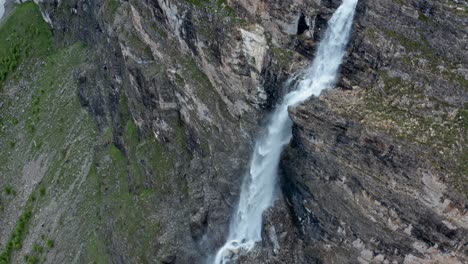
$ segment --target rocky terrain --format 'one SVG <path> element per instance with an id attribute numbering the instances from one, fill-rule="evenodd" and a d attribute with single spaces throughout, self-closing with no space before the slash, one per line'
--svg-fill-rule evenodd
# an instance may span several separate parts
<path id="1" fill-rule="evenodd" d="M 205 263 L 226 240 L 230 215 L 235 205 L 253 143 L 269 112 L 291 85 L 286 81 L 311 61 L 329 18 L 341 1 L 329 0 L 128 0 L 43 0 L 14 6 L 0 26 L 0 263 Z M 468 256 L 468 1 L 360 0 L 351 42 L 338 87 L 290 111 L 294 136 L 281 161 L 281 178 L 276 205 L 265 214 L 263 240 L 253 252 L 239 258 L 241 263 L 467 263 Z"/>

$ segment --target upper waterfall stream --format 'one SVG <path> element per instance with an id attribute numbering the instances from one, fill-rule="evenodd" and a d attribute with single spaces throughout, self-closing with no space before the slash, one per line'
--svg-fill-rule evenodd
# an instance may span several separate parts
<path id="1" fill-rule="evenodd" d="M 239 202 L 231 221 L 228 239 L 226 243 L 217 253 L 214 259 L 214 264 L 226 263 L 234 252 L 241 250 L 250 250 L 255 246 L 256 242 L 261 241 L 262 215 L 265 210 L 272 206 L 274 199 L 274 190 L 277 183 L 277 172 L 281 153 L 285 145 L 289 143 L 292 136 L 292 122 L 288 115 L 288 107 L 298 105 L 312 96 L 319 96 L 324 89 L 333 88 L 336 83 L 339 69 L 346 51 L 346 47 L 349 39 L 356 7 L 358 0 L 343 0 L 343 2 L 330 19 L 325 35 L 317 50 L 316 56 L 311 66 L 302 73 L 303 77 L 297 85 L 296 89 L 286 94 L 271 116 L 264 134 L 256 142 L 249 169 L 243 181 Z"/>

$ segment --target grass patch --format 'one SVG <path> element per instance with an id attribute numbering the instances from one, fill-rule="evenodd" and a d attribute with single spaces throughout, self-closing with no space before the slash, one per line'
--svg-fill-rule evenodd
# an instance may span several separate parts
<path id="1" fill-rule="evenodd" d="M 198 7 L 201 7 L 211 2 L 209 1 L 211 0 L 186 0 L 186 2 L 187 2 Z"/>
<path id="2" fill-rule="evenodd" d="M 47 240 L 46 244 L 49 249 L 53 248 L 55 245 L 55 244 L 54 240 L 48 239 L 50 240 Z"/>
<path id="3" fill-rule="evenodd" d="M 34 244 L 33 247 L 33 251 L 37 253 L 42 253 L 44 250 L 45 249 L 41 246 L 37 244 Z"/>
<path id="4" fill-rule="evenodd" d="M 39 189 L 39 192 L 40 196 L 44 197 L 46 194 L 46 190 L 45 186 L 41 186 Z"/>
<path id="5" fill-rule="evenodd" d="M 109 150 L 109 153 L 112 159 L 119 164 L 125 164 L 125 157 L 121 150 L 114 144 L 112 144 Z"/>
<path id="6" fill-rule="evenodd" d="M 7 195 L 11 195 L 15 196 L 16 194 L 16 192 L 12 187 L 8 186 L 6 187 L 4 187 L 4 191 Z"/>
<path id="7" fill-rule="evenodd" d="M 137 153 L 137 157 L 146 158 L 151 166 L 152 171 L 157 175 L 157 178 L 160 185 L 167 184 L 168 178 L 170 173 L 174 170 L 175 164 L 175 159 L 174 155 L 169 152 L 164 145 L 155 139 L 148 139 L 145 144 L 138 148 Z"/>
<path id="8" fill-rule="evenodd" d="M 129 120 L 130 121 L 127 121 L 125 132 L 125 139 L 134 145 L 136 145 L 139 141 L 138 129 L 136 125 L 135 125 L 133 121 Z"/>
<path id="9" fill-rule="evenodd" d="M 51 31 L 49 26 L 43 19 L 38 7 L 32 1 L 16 6 L 12 14 L 0 28 L 0 36 L 2 36 L 0 43 L 0 86 L 20 64 L 25 58 L 32 58 L 42 56 L 46 54 L 51 44 Z"/>
<path id="10" fill-rule="evenodd" d="M 39 257 L 35 255 L 29 256 L 30 255 L 26 255 L 25 254 L 24 259 L 27 264 L 36 264 L 40 262 L 40 261 Z"/>
<path id="11" fill-rule="evenodd" d="M 41 207 L 45 206 L 51 201 L 47 197 L 52 191 L 63 194 L 72 188 L 72 182 L 83 176 L 87 163 L 91 158 L 96 140 L 96 127 L 89 114 L 81 106 L 77 91 L 76 74 L 88 57 L 89 51 L 81 42 L 62 49 L 53 49 L 50 31 L 35 4 L 31 2 L 23 5 L 18 5 L 6 22 L 0 26 L 0 59 L 9 56 L 11 52 L 19 54 L 16 59 L 17 66 L 8 68 L 7 77 L 0 82 L 0 88 L 5 90 L 0 101 L 2 101 L 0 133 L 1 142 L 7 151 L 8 142 L 15 141 L 15 150 L 0 152 L 0 173 L 3 183 L 9 183 L 20 176 L 26 162 L 37 160 L 42 153 L 47 152 L 48 161 L 45 178 L 30 197 L 22 215 L 16 218 L 16 227 L 11 233 L 5 234 L 6 243 L 1 246 L 0 264 L 4 264 L 16 261 L 19 249 L 24 246 L 25 237 L 29 242 L 28 228 L 32 229 L 35 222 L 32 215 Z M 49 240 L 46 244 L 43 240 L 29 249 L 28 256 L 24 256 L 24 262 L 29 263 L 45 262 L 43 256 L 48 249 L 54 247 L 54 240 Z M 79 215 L 74 223 L 78 226 L 74 231 L 82 230 L 80 224 L 86 222 L 83 215 Z M 87 235 L 83 233 L 73 233 L 77 240 Z M 8 95 L 13 90 L 17 92 L 14 99 Z M 47 33 L 40 29 L 36 33 L 33 29 L 43 26 Z M 67 220 L 66 216 L 61 215 L 60 226 L 64 223 L 62 219 Z M 69 203 L 65 200 L 62 205 L 66 209 Z M 86 211 L 97 202 L 93 201 Z M 62 247 L 70 248 L 73 243 Z M 17 261 L 22 263 L 23 259 Z"/>
<path id="12" fill-rule="evenodd" d="M 376 128 L 404 141 L 419 144 L 427 149 L 426 153 L 422 154 L 425 159 L 432 161 L 434 168 L 450 176 L 449 181 L 452 186 L 468 196 L 468 185 L 464 180 L 464 176 L 468 171 L 468 151 L 458 147 L 466 144 L 466 131 L 468 127 L 468 109 L 459 109 L 457 115 L 453 116 L 446 113 L 447 109 L 454 108 L 450 104 L 435 97 L 426 97 L 411 83 L 406 83 L 398 77 L 391 77 L 385 72 L 378 72 L 384 84 L 385 97 L 377 89 L 366 93 L 358 115 L 360 115 L 364 124 Z M 415 105 L 422 100 L 429 100 L 438 114 L 428 115 L 421 114 L 412 106 L 393 104 L 402 98 L 414 101 Z"/>
<path id="13" fill-rule="evenodd" d="M 421 40 L 416 41 L 409 38 L 401 34 L 391 30 L 386 30 L 385 33 L 392 38 L 396 40 L 409 52 L 419 53 L 421 57 L 422 57 L 428 60 L 432 67 L 438 64 L 439 58 L 435 55 L 434 51 L 431 47 L 429 42 L 425 38 L 421 37 Z"/>
<path id="14" fill-rule="evenodd" d="M 219 14 L 224 17 L 226 17 L 235 18 L 236 16 L 235 10 L 230 6 L 228 4 L 225 0 L 213 0 L 215 1 L 207 0 L 184 0 L 188 3 L 200 8 L 205 7 L 207 7 L 210 12 L 214 13 Z"/>
<path id="15" fill-rule="evenodd" d="M 120 4 L 119 0 L 108 0 L 107 2 L 107 6 L 106 10 L 111 14 L 113 15 L 115 14 L 117 10 L 120 5 Z"/>
<path id="16" fill-rule="evenodd" d="M 294 56 L 294 52 L 288 49 L 284 49 L 279 47 L 274 47 L 271 49 L 276 59 L 277 57 L 278 62 L 281 67 L 286 68 L 290 65 L 290 63 Z"/>
<path id="17" fill-rule="evenodd" d="M 395 0 L 396 3 L 400 5 L 403 5 L 405 3 L 404 0 Z"/>
<path id="18" fill-rule="evenodd" d="M 14 250 L 18 250 L 22 248 L 22 244 L 27 231 L 27 227 L 29 223 L 32 216 L 31 210 L 27 209 L 20 217 L 16 226 L 16 227 L 6 245 L 5 249 L 0 255 L 0 264 L 6 264 L 10 263 L 12 254 Z"/>

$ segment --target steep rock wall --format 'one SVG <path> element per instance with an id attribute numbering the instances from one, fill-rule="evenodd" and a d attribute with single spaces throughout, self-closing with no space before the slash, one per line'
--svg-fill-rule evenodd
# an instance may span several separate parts
<path id="1" fill-rule="evenodd" d="M 170 263 L 201 263 L 221 245 L 226 237 L 230 214 L 235 204 L 253 139 L 266 111 L 272 108 L 282 93 L 283 83 L 289 74 L 309 62 L 306 57 L 313 48 L 312 41 L 308 42 L 293 29 L 298 27 L 300 18 L 314 16 L 319 12 L 318 5 L 307 1 L 299 2 L 292 7 L 279 3 L 285 9 L 275 10 L 275 6 L 266 6 L 262 12 L 271 14 L 276 18 L 257 20 L 243 11 L 243 7 L 232 7 L 222 1 L 39 1 L 41 14 L 49 24 L 51 35 L 47 54 L 36 59 L 33 64 L 25 58 L 15 72 L 22 74 L 24 69 L 21 65 L 38 65 L 49 63 L 49 54 L 80 44 L 80 63 L 66 71 L 53 61 L 57 83 L 51 91 L 44 89 L 47 99 L 36 99 L 48 105 L 48 113 L 61 113 L 64 102 L 79 102 L 70 116 L 52 115 L 47 118 L 55 121 L 45 124 L 37 117 L 38 127 L 29 126 L 29 116 L 17 115 L 16 91 L 41 94 L 42 88 L 32 82 L 22 83 L 11 77 L 3 84 L 2 103 L 6 101 L 8 117 L 19 122 L 6 122 L 2 146 L 11 145 L 11 152 L 5 152 L 1 186 L 18 194 L 2 196 L 2 228 L 2 251 L 16 238 L 15 228 L 20 225 L 29 231 L 11 253 L 11 261 L 16 262 L 26 257 L 44 259 L 48 262 L 113 262 L 120 263 L 152 261 Z M 269 245 L 264 250 L 276 253 L 268 258 L 286 260 L 294 257 L 294 231 L 291 221 L 283 227 L 275 226 L 269 233 L 281 247 Z M 82 129 L 69 125 L 78 112 L 87 117 Z M 34 98 L 23 97 L 22 106 L 36 114 Z M 34 66 L 30 73 L 36 80 L 48 79 L 49 72 L 41 72 Z M 26 186 L 22 179 L 31 178 L 31 168 L 35 168 L 37 180 Z M 64 132 L 60 137 L 42 137 L 48 130 Z M 29 136 L 16 138 L 17 132 L 30 127 Z M 70 95 L 50 103 L 54 96 Z M 27 225 L 21 222 L 25 212 L 28 217 Z M 81 144 L 73 138 L 83 138 L 89 140 Z M 50 241 L 54 246 L 43 250 Z M 274 24 L 290 26 L 277 28 Z M 284 202 L 279 210 L 285 212 Z M 63 120 L 68 120 L 64 131 Z M 291 51 L 297 47 L 300 53 Z"/>
<path id="2" fill-rule="evenodd" d="M 24 59 L 1 85 L 2 129 L 0 165 L 2 194 L 0 202 L 0 249 L 5 250 L 21 224 L 29 231 L 20 236 L 24 243 L 12 252 L 12 262 L 19 262 L 27 256 L 51 263 L 128 262 L 201 263 L 225 241 L 230 214 L 235 204 L 253 140 L 267 113 L 287 89 L 284 83 L 288 76 L 309 63 L 329 17 L 340 2 L 308 0 L 281 1 L 135 0 L 130 1 L 46 0 L 39 3 L 42 15 L 50 25 L 50 44 L 31 60 Z M 293 142 L 284 155 L 282 192 L 274 207 L 265 214 L 263 242 L 250 255 L 240 258 L 245 263 L 379 262 L 383 259 L 401 261 L 464 261 L 466 244 L 466 140 L 466 1 L 361 1 L 340 88 L 290 112 L 295 124 Z"/>
<path id="3" fill-rule="evenodd" d="M 462 263 L 467 261 L 466 245 L 468 212 L 466 159 L 468 134 L 466 117 L 468 52 L 466 48 L 467 30 L 466 1 L 360 1 L 353 38 L 348 57 L 343 67 L 339 89 L 328 92 L 291 111 L 290 115 L 294 122 L 294 139 L 284 155 L 282 165 L 284 172 L 282 183 L 295 222 L 305 243 L 305 256 L 310 262 L 339 263 L 351 262 L 368 263 Z"/>

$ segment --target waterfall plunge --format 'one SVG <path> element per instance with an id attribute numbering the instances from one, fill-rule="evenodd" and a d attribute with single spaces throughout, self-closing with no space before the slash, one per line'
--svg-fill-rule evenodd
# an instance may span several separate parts
<path id="1" fill-rule="evenodd" d="M 304 73 L 303 78 L 298 84 L 296 89 L 286 95 L 271 116 L 265 134 L 257 140 L 248 173 L 244 179 L 238 206 L 231 220 L 230 231 L 227 243 L 217 252 L 213 264 L 225 264 L 232 253 L 242 250 L 250 250 L 255 246 L 256 242 L 261 241 L 262 215 L 265 210 L 272 206 L 274 199 L 274 191 L 277 181 L 277 171 L 281 153 L 284 146 L 289 143 L 292 136 L 291 128 L 292 122 L 288 115 L 288 107 L 300 104 L 312 96 L 319 96 L 324 89 L 332 88 L 336 83 L 339 68 L 343 59 L 349 38 L 356 7 L 358 0 L 344 0 L 329 21 L 327 30 L 323 39 L 319 46 L 316 56 L 312 64 Z"/>

